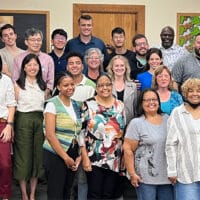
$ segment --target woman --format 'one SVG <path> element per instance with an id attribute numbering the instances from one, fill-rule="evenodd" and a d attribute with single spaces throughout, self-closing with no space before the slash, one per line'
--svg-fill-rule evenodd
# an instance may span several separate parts
<path id="1" fill-rule="evenodd" d="M 139 97 L 138 104 L 138 117 L 133 119 L 128 125 L 123 146 L 124 152 L 125 165 L 127 170 L 130 177 L 131 184 L 136 188 L 137 198 L 139 200 L 173 200 L 173 191 L 172 186 L 169 181 L 167 175 L 167 166 L 165 152 L 165 145 L 167 133 L 166 129 L 168 116 L 166 114 L 162 114 L 160 107 L 160 102 L 159 97 L 156 91 L 152 89 L 146 89 L 141 92 Z"/>
<path id="2" fill-rule="evenodd" d="M 38 58 L 35 54 L 29 54 L 23 59 L 20 76 L 15 85 L 15 91 L 17 102 L 17 110 L 15 124 L 15 130 L 14 153 L 14 178 L 19 180 L 22 196 L 22 200 L 31 200 L 35 199 L 35 192 L 36 190 L 38 177 L 41 175 L 42 167 L 42 147 L 44 135 L 43 134 L 43 115 L 44 97 L 45 93 L 46 85 L 42 78 L 42 73 L 41 66 L 40 62 Z M 27 181 L 30 180 L 30 196 L 28 196 L 27 191 Z"/>
<path id="3" fill-rule="evenodd" d="M 70 191 L 72 186 L 75 173 L 76 172 L 80 162 L 79 150 L 77 142 L 77 137 L 81 129 L 81 109 L 77 102 L 71 99 L 75 89 L 75 84 L 73 79 L 70 74 L 62 74 L 58 79 L 57 83 L 57 87 L 59 94 L 53 98 L 49 99 L 44 112 L 45 118 L 45 127 L 46 137 L 45 141 L 43 145 L 44 151 L 44 164 L 47 177 L 47 192 L 48 200 L 65 200 L 70 198 Z"/>
<path id="4" fill-rule="evenodd" d="M 171 73 L 167 66 L 159 66 L 155 71 L 154 75 L 153 80 L 152 88 L 156 89 L 159 95 L 161 103 L 161 110 L 169 115 L 170 115 L 173 109 L 178 106 L 182 104 L 183 102 L 182 96 L 177 92 L 175 90 L 174 91 L 172 86 L 173 84 Z"/>
<path id="5" fill-rule="evenodd" d="M 193 78 L 186 80 L 183 84 L 181 88 L 185 103 L 174 109 L 169 118 L 167 127 L 168 133 L 166 144 L 166 150 L 168 169 L 168 176 L 172 184 L 174 184 L 175 190 L 175 200 L 185 200 L 194 199 L 196 200 L 200 198 L 200 179 L 199 166 L 200 150 L 199 151 L 200 138 L 200 79 Z"/>
<path id="6" fill-rule="evenodd" d="M 2 60 L 0 56 L 0 110 L 0 175 L 0 199 L 6 200 L 11 196 L 12 174 L 11 152 L 12 134 L 14 115 L 16 103 L 15 99 L 13 83 L 9 77 L 1 73 L 2 69 Z"/>
<path id="7" fill-rule="evenodd" d="M 141 91 L 147 88 L 151 88 L 152 84 L 152 80 L 154 73 L 158 66 L 160 66 L 162 63 L 162 53 L 160 49 L 154 48 L 152 48 L 148 50 L 146 55 L 147 65 L 147 66 L 149 69 L 148 71 L 141 73 L 137 75 L 136 80 L 138 80 L 141 84 L 140 91 Z"/>
<path id="8" fill-rule="evenodd" d="M 120 164 L 122 149 L 122 139 L 124 126 L 123 113 L 123 109 L 124 107 L 122 102 L 114 98 L 112 94 L 112 82 L 111 78 L 107 75 L 101 75 L 97 80 L 96 92 L 96 96 L 86 101 L 83 106 L 83 128 L 79 142 L 81 147 L 81 151 L 83 162 L 83 169 L 87 172 L 88 190 L 88 199 L 114 199 L 118 182 L 117 181 L 119 176 Z"/>
<path id="9" fill-rule="evenodd" d="M 112 93 L 116 96 L 117 99 L 121 100 L 124 104 L 125 108 L 124 107 L 125 113 L 126 124 L 128 124 L 130 120 L 134 117 L 134 113 L 137 99 L 137 91 L 136 84 L 130 80 L 129 76 L 130 72 L 130 67 L 128 61 L 125 57 L 120 55 L 115 55 L 111 60 L 107 68 L 108 69 L 108 73 L 112 79 L 113 89 Z"/>
<path id="10" fill-rule="evenodd" d="M 100 75 L 105 74 L 102 70 L 103 67 L 102 64 L 104 60 L 104 56 L 100 50 L 101 49 L 95 48 L 89 48 L 85 53 L 84 60 L 87 66 L 85 74 L 87 78 L 88 78 L 94 82 L 95 84 L 97 80 L 97 79 Z"/>

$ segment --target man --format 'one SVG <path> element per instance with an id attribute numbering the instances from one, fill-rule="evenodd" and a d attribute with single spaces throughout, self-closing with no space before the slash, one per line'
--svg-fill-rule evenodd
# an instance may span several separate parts
<path id="1" fill-rule="evenodd" d="M 25 50 L 18 48 L 16 44 L 17 36 L 14 26 L 13 26 L 10 24 L 6 24 L 2 26 L 0 30 L 0 37 L 2 41 L 5 45 L 5 47 L 1 49 L 0 50 L 0 54 L 2 58 L 4 66 L 3 68 L 3 72 L 10 76 L 11 76 L 13 69 L 13 61 L 14 57 L 23 52 Z"/>
<path id="2" fill-rule="evenodd" d="M 67 71 L 66 70 L 66 63 L 67 65 L 66 57 L 67 55 L 64 51 L 65 47 L 67 43 L 67 34 L 65 30 L 61 29 L 55 29 L 52 33 L 51 37 L 51 41 L 53 48 L 53 49 L 49 55 L 53 58 L 55 69 L 55 78 L 59 73 Z"/>
<path id="3" fill-rule="evenodd" d="M 161 49 L 160 50 L 162 51 L 163 59 L 163 64 L 167 66 L 171 71 L 174 66 L 175 62 L 181 57 L 188 54 L 188 52 L 185 48 L 178 46 L 180 45 L 174 44 L 174 30 L 172 27 L 168 26 L 167 26 L 162 29 L 160 34 L 161 42 L 161 46 L 156 47 Z"/>
<path id="4" fill-rule="evenodd" d="M 180 86 L 189 78 L 200 78 L 200 33 L 199 33 L 195 36 L 194 43 L 194 53 L 190 53 L 187 55 L 183 57 L 179 58 L 179 60 L 177 61 L 172 69 L 172 74 L 174 81 L 175 81 L 174 86 L 176 89 L 180 89 Z"/>
<path id="5" fill-rule="evenodd" d="M 129 62 L 131 69 L 135 67 L 134 66 L 136 62 L 136 56 L 134 52 L 130 50 L 126 49 L 125 44 L 126 39 L 125 36 L 125 31 L 121 27 L 117 27 L 113 29 L 111 33 L 113 45 L 114 45 L 114 49 L 111 54 L 109 54 L 106 62 L 106 66 L 107 66 L 112 58 L 116 55 L 121 55 L 127 58 Z"/>
<path id="6" fill-rule="evenodd" d="M 71 73 L 74 79 L 76 87 L 73 95 L 71 98 L 77 101 L 82 102 L 94 96 L 96 87 L 95 83 L 88 78 L 82 73 L 83 69 L 83 58 L 81 54 L 74 52 L 72 52 L 68 54 L 67 59 L 67 71 Z M 87 200 L 87 181 L 85 173 L 82 167 L 83 166 L 79 166 L 77 175 L 78 187 L 78 200 Z M 72 191 L 72 195 L 74 195 L 73 193 Z"/>
<path id="7" fill-rule="evenodd" d="M 136 79 L 137 74 L 147 71 L 149 69 L 146 66 L 146 54 L 149 48 L 149 45 L 146 37 L 142 34 L 136 34 L 133 38 L 132 40 L 133 50 L 135 52 L 136 56 L 136 61 L 132 70 L 131 68 L 131 79 Z"/>
<path id="8" fill-rule="evenodd" d="M 88 78 L 82 73 L 83 69 L 83 58 L 81 54 L 74 52 L 70 52 L 67 56 L 67 71 L 71 73 L 74 79 L 76 87 L 73 95 L 71 98 L 77 101 L 83 102 L 84 101 L 89 98 L 93 97 L 95 92 L 95 87 L 96 87 L 95 83 Z"/>
<path id="9" fill-rule="evenodd" d="M 28 29 L 27 29 L 25 33 L 25 43 L 27 47 L 27 50 L 14 58 L 14 62 L 12 78 L 15 82 L 18 79 L 20 74 L 22 61 L 23 61 L 24 57 L 30 53 L 32 53 L 38 55 L 42 68 L 42 72 L 43 78 L 47 85 L 47 88 L 45 92 L 45 97 L 46 99 L 50 97 L 51 90 L 53 89 L 54 81 L 54 64 L 53 60 L 48 54 L 41 52 L 41 51 L 43 36 L 42 32 L 38 29 L 32 28 Z"/>
<path id="10" fill-rule="evenodd" d="M 84 56 L 86 50 L 90 48 L 99 48 L 102 52 L 104 54 L 104 58 L 107 57 L 107 52 L 106 47 L 103 41 L 100 39 L 92 35 L 93 21 L 91 16 L 89 15 L 81 15 L 79 19 L 78 18 L 79 31 L 79 35 L 76 37 L 68 41 L 68 42 L 65 49 L 66 53 L 73 52 L 77 52 Z M 86 67 L 84 63 L 84 65 L 84 70 Z"/>

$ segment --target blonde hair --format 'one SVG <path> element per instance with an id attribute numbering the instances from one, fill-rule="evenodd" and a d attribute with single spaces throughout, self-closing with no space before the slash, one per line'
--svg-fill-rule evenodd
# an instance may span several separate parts
<path id="1" fill-rule="evenodd" d="M 171 73 L 168 67 L 164 65 L 159 66 L 155 71 L 154 74 L 152 81 L 152 88 L 156 89 L 157 90 L 159 86 L 158 87 L 157 79 L 156 79 L 159 74 L 161 74 L 165 69 L 168 74 L 169 74 L 170 78 L 170 82 L 168 86 L 168 89 L 171 90 L 173 89 L 173 82 Z"/>
<path id="2" fill-rule="evenodd" d="M 131 81 L 130 76 L 130 67 L 129 62 L 127 58 L 121 55 L 117 55 L 113 57 L 110 61 L 107 67 L 107 71 L 112 80 L 114 80 L 114 75 L 112 67 L 113 68 L 114 61 L 117 59 L 119 59 L 123 61 L 125 65 L 126 71 L 125 69 L 124 80 Z"/>
<path id="3" fill-rule="evenodd" d="M 193 88 L 197 88 L 200 89 L 200 79 L 198 78 L 190 78 L 188 79 L 183 83 L 181 87 L 182 95 L 185 97 L 187 97 L 188 91 Z"/>

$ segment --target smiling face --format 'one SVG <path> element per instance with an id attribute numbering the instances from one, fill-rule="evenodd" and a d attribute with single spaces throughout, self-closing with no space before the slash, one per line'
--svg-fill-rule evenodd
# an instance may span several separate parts
<path id="1" fill-rule="evenodd" d="M 92 34 L 92 19 L 87 20 L 85 19 L 80 19 L 79 25 L 80 35 L 85 37 L 93 35 Z"/>
<path id="2" fill-rule="evenodd" d="M 160 36 L 161 40 L 162 46 L 166 49 L 170 48 L 173 44 L 174 38 L 174 33 L 173 29 L 169 28 L 170 27 L 165 27 L 161 32 Z"/>
<path id="3" fill-rule="evenodd" d="M 25 64 L 24 70 L 26 74 L 26 77 L 30 77 L 31 78 L 36 77 L 39 71 L 39 65 L 36 60 L 37 59 L 32 58 L 27 64 Z"/>
<path id="4" fill-rule="evenodd" d="M 146 38 L 139 38 L 141 39 L 137 39 L 135 42 L 135 44 L 134 51 L 135 51 L 137 55 L 141 56 L 145 56 L 147 52 L 147 51 L 149 48 L 148 42 L 147 42 Z"/>
<path id="5" fill-rule="evenodd" d="M 96 52 L 92 52 L 88 58 L 87 59 L 87 64 L 89 69 L 94 69 L 92 70 L 99 69 L 101 63 L 99 54 Z"/>
<path id="6" fill-rule="evenodd" d="M 189 88 L 186 95 L 186 98 L 190 103 L 195 104 L 199 104 L 200 102 L 200 88 L 198 87 L 192 87 L 194 88 Z"/>
<path id="7" fill-rule="evenodd" d="M 118 58 L 116 58 L 113 62 L 113 64 L 112 69 L 115 77 L 122 77 L 124 76 L 126 71 L 126 67 L 124 61 L 122 59 Z"/>
<path id="8" fill-rule="evenodd" d="M 112 96 L 112 84 L 111 80 L 106 76 L 104 75 L 100 77 L 97 82 L 96 89 L 97 95 L 102 98 L 108 98 Z"/>
<path id="9" fill-rule="evenodd" d="M 55 49 L 62 50 L 64 49 L 67 43 L 67 38 L 65 36 L 58 34 L 56 34 L 52 40 L 52 45 L 53 45 Z"/>
<path id="10" fill-rule="evenodd" d="M 152 68 L 154 71 L 159 65 L 160 67 L 161 62 L 162 64 L 162 59 L 160 57 L 157 53 L 152 53 L 148 61 L 148 63 L 151 69 Z"/>
<path id="11" fill-rule="evenodd" d="M 73 94 L 75 89 L 75 84 L 73 79 L 69 76 L 66 76 L 63 78 L 62 79 L 57 86 L 58 91 L 59 89 L 59 93 L 61 96 L 65 96 L 64 97 L 69 99 Z"/>
<path id="12" fill-rule="evenodd" d="M 15 34 L 13 29 L 11 28 L 7 28 L 9 29 L 4 29 L 2 32 L 2 40 L 5 44 L 7 46 L 12 46 L 16 45 L 16 43 L 17 35 Z"/>
<path id="13" fill-rule="evenodd" d="M 68 60 L 67 65 L 67 70 L 74 76 L 76 76 L 82 74 L 83 66 L 81 59 L 77 56 L 72 56 L 74 57 L 70 57 Z"/>
<path id="14" fill-rule="evenodd" d="M 151 91 L 147 91 L 144 95 L 143 97 L 142 104 L 143 109 L 146 115 L 147 114 L 156 114 L 159 108 L 159 103 L 158 98 L 155 92 Z"/>
<path id="15" fill-rule="evenodd" d="M 164 70 L 159 74 L 156 76 L 156 81 L 159 89 L 160 88 L 168 88 L 171 81 L 171 77 L 167 70 L 166 69 L 162 69 Z"/>
<path id="16" fill-rule="evenodd" d="M 37 53 L 35 54 L 39 53 L 42 46 L 42 37 L 39 33 L 32 36 L 29 36 L 29 38 L 25 40 L 25 44 L 27 45 L 28 49 L 31 53 Z"/>

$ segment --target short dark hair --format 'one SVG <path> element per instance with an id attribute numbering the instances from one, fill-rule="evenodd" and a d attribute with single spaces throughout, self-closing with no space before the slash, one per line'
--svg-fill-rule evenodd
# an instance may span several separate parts
<path id="1" fill-rule="evenodd" d="M 14 26 L 10 24 L 6 24 L 2 26 L 0 30 L 0 36 L 2 39 L 2 34 L 3 30 L 11 28 L 14 32 L 15 34 L 16 32 Z"/>
<path id="2" fill-rule="evenodd" d="M 145 112 L 143 108 L 143 103 L 142 105 L 145 93 L 150 92 L 154 92 L 156 95 L 159 103 L 159 107 L 157 111 L 158 115 L 159 114 L 163 113 L 161 109 L 161 105 L 159 96 L 156 90 L 152 88 L 147 88 L 149 89 L 145 89 L 140 93 L 137 104 L 137 117 L 139 117 L 146 114 L 145 113 Z"/>
<path id="3" fill-rule="evenodd" d="M 92 17 L 89 15 L 81 15 L 78 20 L 78 22 L 79 24 L 81 19 L 88 20 L 92 20 Z"/>
<path id="4" fill-rule="evenodd" d="M 133 37 L 132 42 L 133 47 L 136 47 L 137 46 L 136 41 L 138 39 L 145 38 L 147 40 L 146 36 L 142 34 L 137 34 Z"/>
<path id="5" fill-rule="evenodd" d="M 125 37 L 125 32 L 123 28 L 119 27 L 117 27 L 113 29 L 111 33 L 112 36 L 112 38 L 114 34 L 123 34 Z"/>
<path id="6" fill-rule="evenodd" d="M 35 62 L 37 62 L 39 66 L 39 70 L 37 75 L 36 76 L 36 80 L 40 89 L 44 91 L 46 88 L 46 84 L 43 79 L 42 76 L 42 67 L 39 59 L 37 55 L 33 54 L 29 53 L 31 54 L 26 55 L 23 60 L 21 66 L 21 70 L 20 75 L 18 80 L 16 81 L 20 88 L 24 90 L 25 88 L 26 73 L 24 69 L 27 63 L 28 63 L 33 59 L 37 61 Z"/>
<path id="7" fill-rule="evenodd" d="M 82 62 L 83 62 L 83 57 L 80 53 L 76 52 L 69 52 L 66 57 L 66 61 L 68 62 L 69 58 L 74 57 L 79 57 Z"/>
<path id="8" fill-rule="evenodd" d="M 67 40 L 67 32 L 63 29 L 56 29 L 52 32 L 51 37 L 52 41 L 57 33 L 58 34 L 64 36 Z"/>

